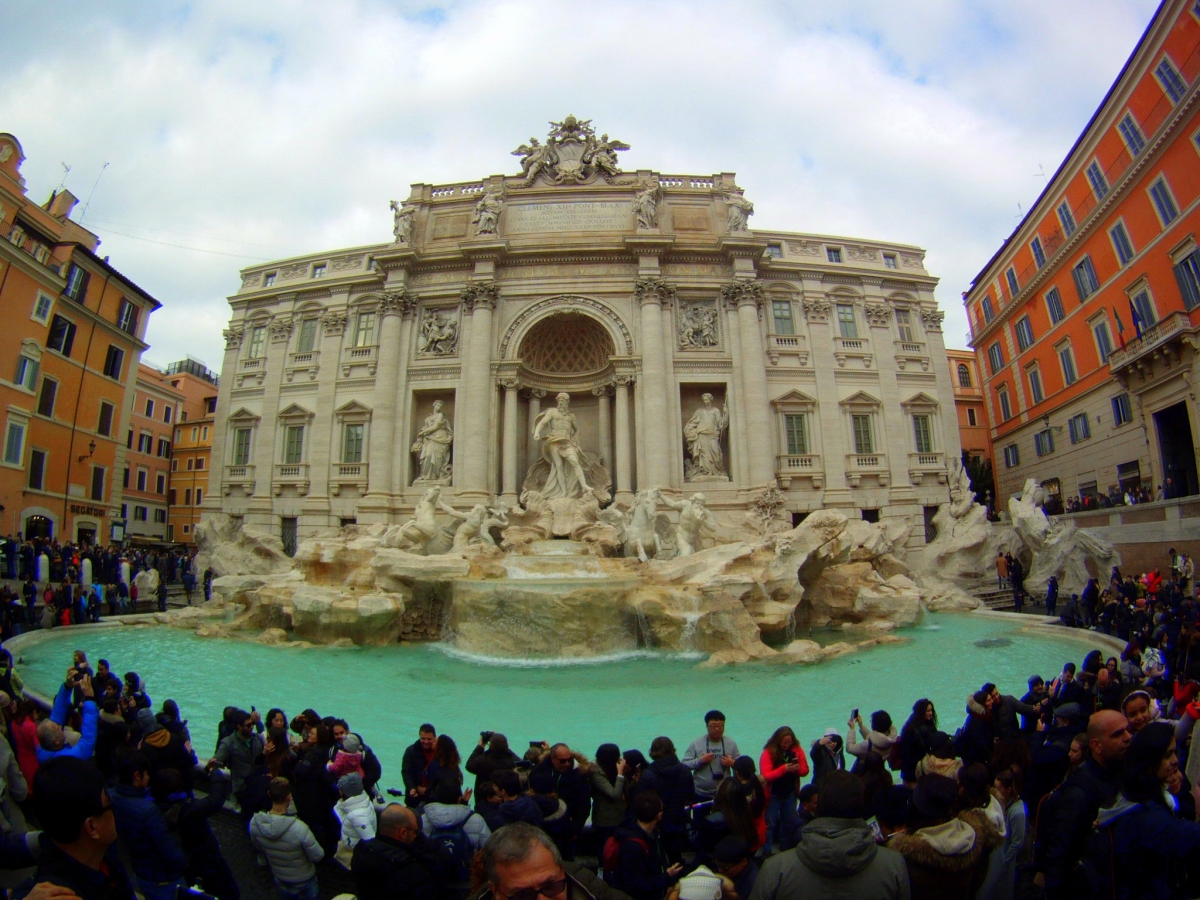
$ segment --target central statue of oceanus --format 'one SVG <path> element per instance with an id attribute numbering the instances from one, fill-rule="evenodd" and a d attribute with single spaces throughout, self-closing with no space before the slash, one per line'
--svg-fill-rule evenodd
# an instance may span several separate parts
<path id="1" fill-rule="evenodd" d="M 575 416 L 570 409 L 570 396 L 566 393 L 559 393 L 556 398 L 556 405 L 541 412 L 533 423 L 533 438 L 540 443 L 541 456 L 528 471 L 522 490 L 534 492 L 543 500 L 550 501 L 561 499 L 577 500 L 594 496 L 601 504 L 609 500 L 610 476 L 595 454 L 584 451 L 579 442 L 579 427 Z"/>

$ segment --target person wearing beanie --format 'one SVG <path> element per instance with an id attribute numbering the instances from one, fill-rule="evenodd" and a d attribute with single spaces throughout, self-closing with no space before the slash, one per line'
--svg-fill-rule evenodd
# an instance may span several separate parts
<path id="1" fill-rule="evenodd" d="M 919 778 L 913 794 L 913 810 L 908 833 L 893 835 L 887 846 L 902 855 L 907 866 L 912 900 L 973 900 L 984 881 L 991 851 L 1002 843 L 1002 839 L 988 821 L 982 810 L 969 808 L 955 817 L 953 810 L 959 795 L 959 786 L 956 781 L 938 774 L 926 774 Z"/>
<path id="2" fill-rule="evenodd" d="M 865 819 L 867 814 L 864 786 L 858 777 L 846 771 L 831 771 L 820 782 L 817 816 L 804 830 L 802 839 L 795 849 L 778 854 L 765 861 L 749 900 L 836 900 L 851 897 L 861 900 L 909 900 L 909 884 L 903 857 L 893 850 L 877 845 Z"/>
<path id="3" fill-rule="evenodd" d="M 342 847 L 351 852 L 359 840 L 372 840 L 376 835 L 376 816 L 374 807 L 364 790 L 362 776 L 352 771 L 338 779 L 337 786 L 341 797 L 335 805 L 334 812 L 341 824 L 341 841 L 338 856 L 342 856 Z"/>
<path id="4" fill-rule="evenodd" d="M 363 758 L 363 748 L 361 742 L 355 734 L 348 734 L 342 741 L 340 747 L 327 765 L 327 769 L 338 779 L 350 773 L 356 773 L 361 777 L 365 774 L 362 766 Z"/>
<path id="5" fill-rule="evenodd" d="M 151 708 L 138 709 L 137 720 L 141 733 L 139 748 L 149 761 L 152 773 L 169 768 L 178 770 L 185 779 L 186 789 L 190 794 L 192 785 L 191 780 L 193 767 L 198 763 L 190 745 L 180 733 L 171 733 L 158 722 Z"/>

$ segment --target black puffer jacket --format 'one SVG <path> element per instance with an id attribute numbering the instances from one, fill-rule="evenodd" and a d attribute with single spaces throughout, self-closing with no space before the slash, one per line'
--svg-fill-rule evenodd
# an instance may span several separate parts
<path id="1" fill-rule="evenodd" d="M 696 801 L 692 772 L 680 763 L 677 756 L 671 755 L 653 761 L 643 772 L 637 784 L 634 795 L 646 790 L 653 790 L 658 794 L 664 805 L 663 817 L 660 828 L 664 835 L 686 834 L 688 815 L 686 807 Z"/>

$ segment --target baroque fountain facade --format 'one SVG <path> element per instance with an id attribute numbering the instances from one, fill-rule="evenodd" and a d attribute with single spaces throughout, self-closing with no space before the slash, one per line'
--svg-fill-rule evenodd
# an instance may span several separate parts
<path id="1" fill-rule="evenodd" d="M 955 412 L 934 288 L 917 247 L 748 228 L 754 208 L 731 174 L 672 176 L 617 165 L 626 145 L 571 116 L 516 150 L 522 173 L 455 185 L 414 185 L 407 201 L 393 203 L 394 241 L 251 267 L 233 298 L 216 419 L 208 516 L 199 530 L 201 565 L 216 569 L 215 608 L 167 617 L 210 633 L 259 628 L 265 640 L 371 643 L 448 638 L 464 650 L 493 656 L 597 656 L 648 645 L 709 653 L 713 663 L 762 658 L 808 661 L 852 648 L 791 640 L 797 627 L 864 623 L 880 631 L 915 622 L 926 606 L 974 606 L 974 600 L 918 563 L 937 509 L 943 539 L 973 514 L 964 498 Z M 975 555 L 995 549 L 997 537 L 963 526 L 958 540 Z"/>

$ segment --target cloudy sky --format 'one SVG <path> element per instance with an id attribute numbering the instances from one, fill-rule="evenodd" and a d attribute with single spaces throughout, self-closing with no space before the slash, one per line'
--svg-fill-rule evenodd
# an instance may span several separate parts
<path id="1" fill-rule="evenodd" d="M 84 3 L 8 0 L 0 8 L 5 64 L 0 71 L 0 129 L 17 135 L 28 157 L 23 169 L 31 195 L 41 203 L 60 183 L 91 204 L 74 215 L 103 238 L 101 254 L 164 303 L 150 323 L 148 359 L 163 364 L 190 354 L 219 366 L 228 305 L 241 266 L 292 255 L 391 239 L 388 199 L 407 196 L 411 182 L 454 182 L 518 169 L 509 151 L 569 113 L 594 120 L 598 128 L 632 145 L 621 165 L 689 175 L 734 170 L 757 210 L 751 226 L 891 240 L 924 246 L 946 317 L 947 344 L 965 347 L 967 327 L 960 296 L 1046 182 L 1102 98 L 1154 13 L 1155 0 L 868 0 L 700 2 L 529 0 L 522 2 L 280 2 L 229 0 Z"/>

